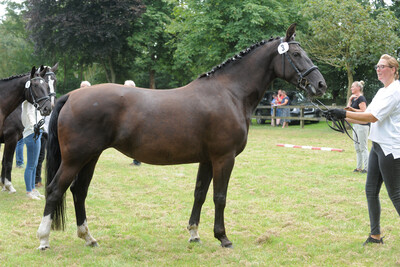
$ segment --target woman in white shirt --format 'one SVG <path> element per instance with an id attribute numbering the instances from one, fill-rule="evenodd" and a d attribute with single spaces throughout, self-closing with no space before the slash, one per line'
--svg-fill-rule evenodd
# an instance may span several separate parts
<path id="1" fill-rule="evenodd" d="M 42 118 L 39 111 L 35 108 L 32 104 L 25 100 L 22 105 L 22 109 L 21 120 L 24 127 L 23 136 L 24 143 L 26 144 L 27 150 L 27 162 L 24 177 L 26 188 L 26 193 L 28 198 L 37 200 L 44 197 L 35 188 L 35 177 L 41 145 L 40 138 L 41 140 L 41 132 L 35 141 L 34 127 Z"/>
<path id="2" fill-rule="evenodd" d="M 337 109 L 333 109 L 328 112 L 328 116 L 338 119 L 346 118 L 347 121 L 354 123 L 366 123 L 371 122 L 371 126 L 369 138 L 372 142 L 372 148 L 369 155 L 367 179 L 366 184 L 366 195 L 367 197 L 371 231 L 369 236 L 364 245 L 368 243 L 383 243 L 380 230 L 380 218 L 381 210 L 379 198 L 379 192 L 384 181 L 389 196 L 399 215 L 400 215 L 400 97 L 399 68 L 399 64 L 395 58 L 386 54 L 382 55 L 378 63 L 375 67 L 379 80 L 383 83 L 384 87 L 379 90 L 368 107 L 364 112 L 354 112 Z"/>

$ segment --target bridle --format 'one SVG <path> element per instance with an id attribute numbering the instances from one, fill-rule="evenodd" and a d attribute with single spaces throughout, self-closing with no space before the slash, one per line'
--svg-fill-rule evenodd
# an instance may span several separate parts
<path id="1" fill-rule="evenodd" d="M 357 133 L 354 130 L 354 129 L 349 122 L 344 119 L 338 120 L 330 116 L 328 112 L 329 108 L 327 107 L 321 102 L 317 99 L 316 100 L 317 102 L 322 105 L 325 109 L 326 110 L 322 110 L 317 104 L 310 100 L 313 105 L 322 112 L 322 117 L 323 115 L 326 119 L 327 124 L 332 130 L 343 133 L 346 133 L 349 138 L 356 143 L 359 144 L 358 137 Z M 348 126 L 355 134 L 355 139 L 351 136 L 347 130 L 346 126 Z M 333 126 L 331 126 L 328 122 L 328 121 L 332 121 Z"/>
<path id="2" fill-rule="evenodd" d="M 300 46 L 300 43 L 295 41 L 285 42 L 283 42 L 283 38 L 280 39 L 280 45 L 278 46 L 285 46 L 284 43 L 288 44 L 287 45 L 287 51 L 286 49 L 282 50 L 285 52 L 280 52 L 282 55 L 282 62 L 283 78 L 285 78 L 285 58 L 287 59 L 290 64 L 299 76 L 297 84 L 297 88 L 298 87 L 304 90 L 307 90 L 307 86 L 311 85 L 310 84 L 306 77 L 307 76 L 313 71 L 318 69 L 318 67 L 314 65 L 302 73 L 299 70 L 295 65 L 293 61 L 288 53 L 290 44 L 296 44 Z M 311 90 L 315 90 L 313 86 Z"/>
<path id="3" fill-rule="evenodd" d="M 31 79 L 30 79 L 25 86 L 25 87 L 28 91 L 28 92 L 32 99 L 33 105 L 35 109 L 40 111 L 43 107 L 46 102 L 50 101 L 50 97 L 57 95 L 53 92 L 52 92 L 47 95 L 40 98 L 35 97 L 34 93 L 32 89 L 32 81 L 36 80 L 40 80 L 40 83 L 46 83 L 46 81 L 41 77 L 35 77 Z M 40 134 L 40 130 L 44 124 L 45 120 L 43 118 L 38 121 L 37 114 L 37 112 L 35 112 L 35 117 L 36 123 L 34 126 L 34 136 L 33 138 L 35 142 L 39 138 Z M 51 74 L 50 71 L 49 74 Z"/>
<path id="4" fill-rule="evenodd" d="M 299 76 L 297 86 L 298 87 L 304 90 L 307 90 L 307 88 L 310 84 L 306 77 L 313 71 L 318 69 L 318 67 L 314 65 L 302 73 L 299 70 L 295 65 L 288 53 L 290 44 L 295 44 L 300 45 L 300 43 L 295 41 L 283 42 L 283 38 L 281 38 L 279 46 L 278 51 L 282 56 L 282 62 L 283 78 L 285 78 L 285 57 Z M 347 134 L 350 139 L 359 144 L 357 134 L 354 130 L 350 123 L 344 119 L 338 120 L 329 116 L 327 111 L 330 110 L 326 106 L 317 99 L 317 101 L 326 109 L 323 110 L 316 104 L 311 101 L 312 104 L 323 113 L 323 115 L 326 119 L 327 124 L 332 130 Z M 346 128 L 347 125 L 355 134 L 356 140 L 351 137 Z M 333 126 L 331 126 L 327 121 L 332 121 Z M 310 86 L 312 90 L 315 90 L 314 87 Z"/>
<path id="5" fill-rule="evenodd" d="M 41 110 L 46 102 L 49 101 L 51 96 L 54 95 L 55 95 L 55 93 L 51 93 L 46 96 L 44 96 L 40 98 L 35 97 L 35 96 L 32 89 L 32 81 L 35 80 L 40 80 L 40 83 L 45 83 L 45 80 L 41 77 L 35 77 L 31 79 L 30 80 L 29 85 L 24 87 L 28 90 L 28 92 L 32 99 L 33 105 L 37 110 Z"/>

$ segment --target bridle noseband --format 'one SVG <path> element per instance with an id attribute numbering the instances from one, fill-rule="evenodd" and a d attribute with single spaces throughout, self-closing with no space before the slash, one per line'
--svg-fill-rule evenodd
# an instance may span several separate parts
<path id="1" fill-rule="evenodd" d="M 299 76 L 297 87 L 302 88 L 300 89 L 306 90 L 307 86 L 311 83 L 305 78 L 313 71 L 318 69 L 318 67 L 314 65 L 302 73 L 299 70 L 295 65 L 293 61 L 287 52 L 289 51 L 289 47 L 286 52 L 281 53 L 282 55 L 282 62 L 283 78 L 285 78 L 285 58 L 287 59 L 290 64 Z M 295 41 L 289 41 L 291 42 L 287 42 L 288 46 L 291 44 L 295 44 L 300 45 L 300 43 Z M 282 37 L 280 40 L 280 44 L 281 46 L 284 42 Z"/>

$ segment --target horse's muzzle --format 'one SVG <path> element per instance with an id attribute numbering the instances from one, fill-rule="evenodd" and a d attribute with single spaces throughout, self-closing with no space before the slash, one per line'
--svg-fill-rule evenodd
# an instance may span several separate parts
<path id="1" fill-rule="evenodd" d="M 44 106 L 40 109 L 40 113 L 42 116 L 46 116 L 50 115 L 52 108 L 51 110 L 51 105 L 47 106 L 48 105 Z"/>

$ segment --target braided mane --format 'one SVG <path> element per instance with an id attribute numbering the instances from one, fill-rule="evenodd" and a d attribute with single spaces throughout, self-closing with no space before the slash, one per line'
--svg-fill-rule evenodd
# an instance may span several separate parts
<path id="1" fill-rule="evenodd" d="M 241 59 L 246 55 L 256 48 L 263 45 L 267 43 L 281 38 L 279 37 L 274 38 L 271 36 L 272 37 L 268 40 L 263 40 L 257 43 L 250 46 L 250 47 L 243 50 L 237 54 L 232 57 L 228 59 L 222 63 L 216 66 L 209 71 L 200 75 L 199 78 L 208 77 L 215 73 L 216 71 L 221 69 L 230 63 Z"/>
<path id="2" fill-rule="evenodd" d="M 7 78 L 0 79 L 0 81 L 7 81 L 18 78 L 25 76 L 31 73 L 28 73 L 30 72 L 23 74 L 22 74 L 11 76 Z"/>

